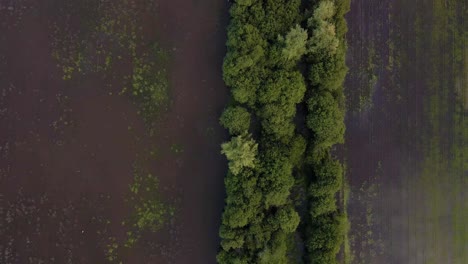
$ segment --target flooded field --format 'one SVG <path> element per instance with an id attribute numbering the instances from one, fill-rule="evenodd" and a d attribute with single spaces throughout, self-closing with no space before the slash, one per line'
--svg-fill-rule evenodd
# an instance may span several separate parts
<path id="1" fill-rule="evenodd" d="M 225 30 L 228 20 L 228 0 L 0 0 L 0 263 L 214 263 L 219 246 L 218 232 L 224 201 L 224 177 L 227 168 L 225 159 L 220 155 L 220 144 L 227 138 L 217 121 L 228 99 L 228 92 L 222 80 L 222 62 L 225 51 Z M 348 105 L 346 141 L 342 155 L 346 164 L 349 187 L 345 192 L 351 229 L 340 258 L 349 263 L 468 264 L 468 118 L 467 4 L 461 0 L 352 0 L 348 16 L 348 65 L 350 69 L 345 85 Z"/>
<path id="2" fill-rule="evenodd" d="M 420 0 L 416 1 L 366 1 L 356 0 L 351 2 L 351 10 L 347 17 L 349 29 L 348 36 L 349 47 L 348 64 L 350 71 L 346 83 L 348 107 L 345 155 L 350 192 L 348 203 L 348 211 L 351 227 L 349 242 L 345 247 L 348 261 L 352 263 L 445 263 L 462 264 L 468 262 L 468 192 L 468 99 L 468 63 L 467 42 L 468 28 L 466 22 L 468 11 L 465 1 Z"/>
<path id="3" fill-rule="evenodd" d="M 223 201 L 223 181 L 225 162 L 219 153 L 219 145 L 225 137 L 217 121 L 227 99 L 227 91 L 221 78 L 221 67 L 224 50 L 227 4 L 222 1 L 166 1 L 140 0 L 136 1 L 54 0 L 45 1 L 23 0 L 0 0 L 0 178 L 0 263 L 112 263 L 214 263 L 218 245 L 218 231 Z M 151 223 L 149 230 L 140 230 L 141 222 L 133 223 L 138 216 L 139 208 L 147 209 L 145 201 L 150 201 L 152 207 L 163 208 L 164 216 Z M 130 90 L 138 86 L 141 80 L 149 80 L 158 103 L 153 105 L 137 97 Z M 145 184 L 151 188 L 144 190 L 139 187 Z"/>

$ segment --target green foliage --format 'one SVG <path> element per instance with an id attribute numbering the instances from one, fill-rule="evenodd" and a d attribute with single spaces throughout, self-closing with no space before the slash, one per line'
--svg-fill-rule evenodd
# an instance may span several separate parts
<path id="1" fill-rule="evenodd" d="M 239 5 L 247 6 L 251 6 L 256 0 L 236 0 L 236 3 Z"/>
<path id="2" fill-rule="evenodd" d="M 276 213 L 276 217 L 275 217 L 278 222 L 278 224 L 282 230 L 283 230 L 287 233 L 291 233 L 295 231 L 299 223 L 300 219 L 299 215 L 298 214 L 292 206 L 286 206 L 288 207 L 283 207 L 278 209 Z"/>
<path id="3" fill-rule="evenodd" d="M 268 0 L 264 1 L 255 1 L 258 9 L 254 8 L 253 18 L 256 19 L 260 30 L 267 40 L 275 41 L 278 35 L 283 35 L 288 32 L 291 27 L 297 23 L 300 16 L 299 8 L 300 4 L 300 0 Z"/>
<path id="4" fill-rule="evenodd" d="M 310 263 L 323 264 L 337 263 L 336 256 L 340 249 L 340 246 L 343 242 L 344 234 L 346 227 L 346 220 L 344 216 L 340 214 L 329 214 L 312 218 L 313 220 L 308 232 L 310 238 L 307 242 L 307 248 L 310 254 L 309 259 Z"/>
<path id="5" fill-rule="evenodd" d="M 344 21 L 344 7 L 341 1 L 336 1 L 338 7 L 336 8 L 334 2 L 328 1 L 321 1 L 313 13 L 313 16 L 308 19 L 308 25 L 309 29 L 312 33 L 308 42 L 309 60 L 311 62 L 310 69 L 310 74 L 309 78 L 312 85 L 321 89 L 334 90 L 340 89 L 347 71 L 345 63 L 345 52 L 346 48 L 343 35 L 346 31 Z M 341 27 L 337 31 L 337 24 Z"/>
<path id="6" fill-rule="evenodd" d="M 321 90 L 327 90 L 333 92 L 335 92 L 342 89 L 342 85 L 348 69 L 345 64 L 345 58 L 344 49 L 341 45 L 338 49 L 337 53 L 333 56 L 326 56 L 319 61 L 316 61 L 310 65 L 310 71 L 309 80 L 311 81 L 311 85 Z"/>
<path id="7" fill-rule="evenodd" d="M 229 228 L 226 226 L 221 226 L 219 233 L 223 240 L 221 243 L 221 247 L 225 250 L 228 251 L 232 249 L 239 249 L 243 247 L 245 239 L 244 234 L 241 229 L 237 229 Z"/>
<path id="8" fill-rule="evenodd" d="M 299 167 L 303 164 L 304 155 L 307 145 L 307 143 L 303 136 L 299 135 L 298 135 L 291 141 L 289 155 L 290 161 L 293 167 Z"/>
<path id="9" fill-rule="evenodd" d="M 308 36 L 307 31 L 298 25 L 294 26 L 288 33 L 284 39 L 280 36 L 280 42 L 284 42 L 284 46 L 282 50 L 282 54 L 285 59 L 289 61 L 293 61 L 297 62 L 306 52 L 307 48 L 307 42 Z"/>
<path id="10" fill-rule="evenodd" d="M 319 21 L 321 22 L 317 22 L 317 26 L 313 33 L 313 37 L 308 41 L 309 51 L 313 54 L 317 54 L 322 53 L 331 55 L 337 52 L 339 41 L 336 37 L 335 28 L 333 24 L 323 21 Z"/>
<path id="11" fill-rule="evenodd" d="M 338 161 L 333 159 L 328 155 L 321 163 L 315 166 L 314 174 L 315 178 L 313 182 L 311 183 L 309 191 L 310 195 L 315 197 L 326 196 L 334 197 L 335 193 L 339 191 L 341 187 L 341 179 L 343 175 L 343 169 L 341 163 Z"/>
<path id="12" fill-rule="evenodd" d="M 229 173 L 225 179 L 226 191 L 227 191 L 226 208 L 223 214 L 222 222 L 224 228 L 238 228 L 247 226 L 258 213 L 262 200 L 262 193 L 257 184 L 258 178 L 256 172 L 250 169 L 245 169 L 237 175 Z M 227 239 L 233 239 L 230 237 L 225 237 L 225 233 L 221 232 L 220 237 Z"/>
<path id="13" fill-rule="evenodd" d="M 325 1 L 320 1 L 318 5 L 315 9 L 313 13 L 313 15 L 308 21 L 309 26 L 312 24 L 311 19 L 315 20 L 316 21 L 323 21 L 332 19 L 335 13 L 335 5 L 333 1 L 327 0 L 323 0 Z"/>
<path id="14" fill-rule="evenodd" d="M 260 185 L 264 191 L 265 199 L 265 207 L 276 206 L 285 205 L 290 194 L 290 190 L 294 183 L 294 178 L 291 177 L 292 171 L 292 165 L 288 158 L 287 152 L 277 147 L 271 146 L 267 153 L 263 153 L 261 166 L 262 172 L 262 176 L 259 180 Z"/>
<path id="15" fill-rule="evenodd" d="M 221 145 L 222 149 L 221 153 L 226 156 L 229 162 L 229 168 L 232 173 L 236 175 L 244 168 L 255 168 L 256 162 L 256 157 L 258 148 L 258 144 L 254 141 L 250 135 L 242 135 L 232 138 L 230 142 L 224 143 Z"/>
<path id="16" fill-rule="evenodd" d="M 266 43 L 263 39 L 259 31 L 254 25 L 238 23 L 235 21 L 228 27 L 228 38 L 227 42 L 228 52 L 224 61 L 223 68 L 224 73 L 223 77 L 227 85 L 233 87 L 232 92 L 235 100 L 240 103 L 246 103 L 251 106 L 255 104 L 256 91 L 261 81 L 258 75 L 258 71 L 257 67 L 264 58 L 265 53 L 264 50 Z"/>
<path id="17" fill-rule="evenodd" d="M 335 1 L 336 11 L 335 18 L 336 32 L 339 37 L 341 40 L 340 41 L 344 42 L 345 35 L 347 31 L 347 26 L 345 18 L 344 20 L 344 16 L 350 9 L 350 0 L 337 0 L 339 1 Z"/>
<path id="18" fill-rule="evenodd" d="M 343 99 L 341 86 L 346 70 L 344 63 L 345 46 L 341 34 L 343 30 L 337 28 L 337 15 L 342 16 L 343 5 L 331 2 L 318 3 L 306 30 L 298 26 L 308 21 L 301 21 L 301 0 L 238 0 L 230 7 L 231 23 L 228 29 L 227 52 L 223 66 L 223 78 L 231 90 L 235 105 L 226 109 L 219 122 L 233 135 L 231 141 L 222 145 L 222 153 L 228 157 L 229 171 L 225 179 L 227 197 L 220 230 L 221 249 L 217 257 L 218 263 L 288 263 L 288 248 L 286 241 L 296 229 L 300 220 L 291 200 L 291 191 L 296 181 L 293 175 L 297 172 L 303 174 L 302 170 L 313 172 L 308 193 L 311 207 L 310 214 L 313 224 L 309 229 L 320 230 L 313 225 L 327 222 L 319 218 L 336 214 L 335 193 L 340 184 L 336 180 L 342 173 L 342 167 L 330 157 L 329 150 L 332 145 L 343 141 L 344 130 L 342 104 Z M 311 88 L 307 102 L 307 126 L 311 131 L 311 150 L 306 157 L 307 139 L 297 133 L 294 121 L 297 105 L 303 102 L 307 87 Z M 304 82 L 302 63 L 307 62 L 309 85 Z M 256 123 L 251 127 L 256 139 L 249 136 L 251 119 Z M 327 251 L 316 258 L 325 258 L 321 255 L 333 256 L 328 246 Z M 316 251 L 314 247 L 308 247 L 310 255 Z M 318 239 L 334 238 L 319 235 Z M 332 245 L 337 241 L 326 241 Z"/>
<path id="19" fill-rule="evenodd" d="M 336 35 L 335 28 L 333 21 L 331 21 L 335 13 L 335 7 L 333 1 L 321 1 L 318 6 L 314 11 L 313 16 L 308 20 L 308 24 L 309 28 L 313 29 L 312 36 L 309 41 L 309 52 L 315 55 L 319 53 L 330 54 L 334 54 L 338 48 L 339 42 Z"/>
<path id="20" fill-rule="evenodd" d="M 258 98 L 259 102 L 262 104 L 279 103 L 277 104 L 286 105 L 285 110 L 289 110 L 286 106 L 294 105 L 302 101 L 306 87 L 305 89 L 305 85 L 304 80 L 299 71 L 279 71 L 275 73 L 271 72 L 271 75 L 266 78 L 265 83 L 261 89 Z M 291 109 L 287 114 L 294 114 Z"/>
<path id="21" fill-rule="evenodd" d="M 244 134 L 248 133 L 249 128 L 251 119 L 250 114 L 245 108 L 238 106 L 233 107 L 228 107 L 223 113 L 220 119 L 220 122 L 222 126 L 229 130 L 230 135 L 237 135 Z"/>
<path id="22" fill-rule="evenodd" d="M 272 237 L 269 244 L 263 251 L 259 253 L 258 263 L 265 264 L 287 264 L 287 252 L 286 237 L 284 233 L 278 233 Z"/>
<path id="23" fill-rule="evenodd" d="M 344 112 L 339 108 L 338 103 L 331 94 L 327 92 L 313 95 L 308 101 L 308 106 L 309 114 L 307 118 L 307 126 L 313 131 L 314 136 L 315 147 L 329 147 L 335 144 L 344 142 Z"/>
<path id="24" fill-rule="evenodd" d="M 273 74 L 267 78 L 259 93 L 258 100 L 261 106 L 258 112 L 258 116 L 262 118 L 261 122 L 263 127 L 263 132 L 275 140 L 286 142 L 293 137 L 294 127 L 292 120 L 296 113 L 296 105 L 302 101 L 306 89 L 303 77 L 298 71 L 280 71 L 275 74 Z"/>
<path id="25" fill-rule="evenodd" d="M 249 258 L 246 256 L 234 251 L 221 251 L 217 256 L 216 258 L 218 263 L 225 264 L 249 264 Z"/>
<path id="26" fill-rule="evenodd" d="M 310 218 L 307 237 L 307 250 L 309 263 L 325 264 L 332 263 L 337 263 L 336 257 L 344 238 L 346 230 L 346 215 L 340 212 L 343 208 L 337 208 L 336 194 L 342 187 L 343 168 L 340 162 L 331 157 L 330 152 L 333 145 L 344 142 L 344 130 L 343 89 L 342 85 L 347 71 L 345 60 L 346 45 L 344 35 L 346 31 L 346 23 L 343 17 L 349 6 L 349 0 L 330 1 L 326 0 L 319 2 L 314 11 L 312 17 L 308 19 L 308 26 L 312 35 L 309 41 L 309 51 L 307 60 L 309 64 L 309 78 L 311 90 L 307 103 L 308 114 L 306 118 L 307 126 L 312 133 L 312 145 L 306 159 L 308 168 L 311 172 L 310 183 L 308 192 L 309 196 L 309 212 Z"/>
<path id="27" fill-rule="evenodd" d="M 226 209 L 223 215 L 223 224 L 230 227 L 242 227 L 246 226 L 249 222 L 250 218 L 249 218 L 252 214 L 247 206 L 243 205 L 245 204 L 237 203 L 239 204 L 232 204 L 228 207 Z M 226 238 L 230 238 L 228 237 L 224 237 L 224 233 L 220 233 L 221 237 Z M 255 208 L 253 209 L 257 209 L 259 208 Z"/>
<path id="28" fill-rule="evenodd" d="M 250 71 L 252 67 L 256 66 L 265 56 L 264 48 L 266 44 L 257 28 L 249 24 L 242 24 L 234 22 L 229 26 L 228 35 L 228 40 L 226 44 L 230 52 L 226 55 L 223 66 L 224 70 L 224 79 L 227 85 L 231 86 L 238 89 L 244 87 L 244 93 L 241 93 L 238 97 L 234 94 L 236 100 L 242 103 L 246 103 L 251 95 L 255 98 L 255 86 L 249 84 L 255 84 L 255 75 L 249 74 L 245 71 Z M 241 96 L 245 93 L 249 94 L 246 96 Z M 254 93 L 247 93 L 250 91 Z"/>
<path id="29" fill-rule="evenodd" d="M 314 217 L 318 217 L 318 216 L 335 212 L 337 210 L 336 199 L 334 195 L 330 196 L 331 195 L 325 195 L 321 196 L 313 196 L 309 197 L 310 215 L 310 216 Z"/>

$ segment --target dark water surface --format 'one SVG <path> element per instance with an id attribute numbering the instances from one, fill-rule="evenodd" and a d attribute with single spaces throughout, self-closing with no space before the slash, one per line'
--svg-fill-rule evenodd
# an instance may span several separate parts
<path id="1" fill-rule="evenodd" d="M 214 263 L 218 245 L 218 230 L 223 205 L 225 162 L 219 153 L 219 145 L 225 136 L 217 121 L 227 99 L 227 90 L 223 84 L 221 70 L 227 20 L 227 1 L 141 0 L 137 1 L 59 0 L 42 1 L 24 0 L 0 0 L 0 263 L 106 263 L 106 251 L 113 240 L 122 241 L 127 230 L 121 224 L 132 209 L 125 200 L 128 196 L 135 162 L 144 160 L 144 168 L 159 178 L 162 197 L 176 212 L 160 232 L 144 234 L 134 249 L 118 251 L 123 263 Z M 149 135 L 134 103 L 127 94 L 119 95 L 128 83 L 127 75 L 131 74 L 132 48 L 123 44 L 135 43 L 138 55 L 156 40 L 169 55 L 168 69 L 170 86 L 170 105 L 161 114 L 153 138 Z M 129 27 L 112 31 L 110 25 L 118 22 Z M 131 32 L 136 32 L 135 40 L 127 39 Z"/>
<path id="2" fill-rule="evenodd" d="M 345 157 L 347 164 L 347 178 L 350 184 L 348 207 L 351 229 L 349 240 L 348 257 L 353 259 L 351 263 L 448 263 L 459 264 L 468 263 L 468 191 L 468 99 L 468 55 L 466 50 L 468 30 L 466 19 L 468 14 L 466 2 L 433 0 L 401 1 L 353 0 L 347 18 L 350 31 L 347 36 L 349 44 L 348 64 L 351 69 L 346 82 L 349 109 L 346 121 L 347 128 L 345 150 Z"/>

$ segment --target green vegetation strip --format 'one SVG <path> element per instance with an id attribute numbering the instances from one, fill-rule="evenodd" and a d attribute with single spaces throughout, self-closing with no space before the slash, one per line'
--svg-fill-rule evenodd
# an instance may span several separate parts
<path id="1" fill-rule="evenodd" d="M 349 1 L 344 1 L 321 1 L 316 5 L 312 15 L 307 22 L 309 29 L 312 33 L 312 42 L 316 48 L 307 54 L 307 60 L 310 67 L 309 77 L 310 83 L 310 95 L 307 101 L 308 107 L 307 126 L 312 132 L 312 136 L 307 157 L 307 165 L 311 170 L 312 174 L 309 190 L 309 196 L 310 218 L 307 233 L 307 247 L 309 263 L 335 263 L 337 254 L 343 242 L 348 224 L 343 208 L 339 209 L 336 204 L 336 193 L 342 189 L 343 167 L 341 163 L 333 158 L 331 154 L 331 147 L 336 144 L 344 142 L 344 116 L 345 110 L 343 90 L 343 84 L 347 69 L 345 63 L 346 44 L 345 43 L 346 23 L 343 16 L 349 10 Z"/>
<path id="2" fill-rule="evenodd" d="M 306 254 L 300 257 L 310 263 L 334 263 L 343 241 L 347 225 L 346 214 L 337 205 L 337 194 L 342 188 L 343 167 L 331 154 L 332 145 L 344 142 L 344 97 L 342 84 L 347 71 L 345 64 L 346 45 L 344 38 L 346 24 L 343 17 L 349 6 L 349 1 L 312 1 L 305 6 L 298 0 L 238 0 L 231 7 L 231 23 L 228 29 L 227 52 L 224 63 L 224 80 L 232 91 L 233 100 L 221 117 L 221 123 L 229 132 L 232 137 L 231 141 L 222 145 L 222 152 L 228 158 L 229 170 L 225 180 L 227 195 L 220 231 L 221 249 L 217 257 L 219 263 L 289 263 L 293 258 L 289 255 L 302 251 L 293 246 L 302 247 L 301 243 L 290 243 L 292 238 L 301 237 L 306 239 Z M 297 202 L 293 200 L 292 191 L 300 181 L 295 178 L 306 174 L 307 195 L 301 196 L 308 203 L 309 213 L 300 218 Z M 306 120 L 295 122 L 296 110 L 299 105 L 307 106 Z M 306 234 L 295 234 L 300 221 L 305 228 Z M 305 125 L 306 129 L 299 130 L 295 125 Z"/>

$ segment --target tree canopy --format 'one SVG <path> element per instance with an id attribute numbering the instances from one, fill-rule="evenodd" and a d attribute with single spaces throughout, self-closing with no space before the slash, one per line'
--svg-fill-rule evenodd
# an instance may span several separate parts
<path id="1" fill-rule="evenodd" d="M 252 139 L 250 135 L 240 135 L 232 138 L 230 142 L 226 142 L 221 145 L 222 149 L 221 153 L 225 155 L 229 162 L 229 168 L 232 173 L 236 175 L 244 168 L 255 168 L 255 161 L 257 153 L 258 148 L 258 144 Z"/>
<path id="2" fill-rule="evenodd" d="M 304 29 L 299 25 L 294 26 L 288 33 L 285 38 L 279 36 L 279 41 L 283 43 L 282 56 L 287 60 L 296 62 L 306 53 L 307 49 L 307 43 L 308 37 L 307 30 Z"/>
<path id="3" fill-rule="evenodd" d="M 302 5 L 300 0 L 236 0 L 230 8 L 231 20 L 228 30 L 227 51 L 223 66 L 223 77 L 232 94 L 232 100 L 221 116 L 219 123 L 229 131 L 232 140 L 222 144 L 222 153 L 227 156 L 229 170 L 225 178 L 226 194 L 225 206 L 220 229 L 221 247 L 217 257 L 218 263 L 290 263 L 290 246 L 287 241 L 293 239 L 299 225 L 308 232 L 298 234 L 306 243 L 307 263 L 334 263 L 343 233 L 344 219 L 336 202 L 336 192 L 341 189 L 342 165 L 331 156 L 331 146 L 344 142 L 344 113 L 342 85 L 346 73 L 344 36 L 346 25 L 343 16 L 349 4 L 348 0 L 327 0 L 308 2 Z M 300 214 L 297 205 L 308 203 L 308 214 Z M 302 188 L 303 196 L 293 194 Z M 303 109 L 303 113 L 297 115 L 297 109 Z"/>
<path id="4" fill-rule="evenodd" d="M 238 106 L 233 107 L 228 107 L 223 113 L 220 119 L 220 123 L 227 129 L 231 135 L 236 135 L 247 134 L 249 129 L 251 120 L 250 114 L 245 108 Z"/>

